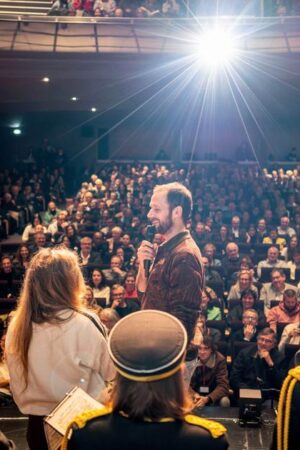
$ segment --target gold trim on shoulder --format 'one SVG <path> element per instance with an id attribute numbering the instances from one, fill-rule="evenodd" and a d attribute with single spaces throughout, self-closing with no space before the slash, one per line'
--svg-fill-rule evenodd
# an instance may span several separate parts
<path id="1" fill-rule="evenodd" d="M 88 410 L 83 412 L 72 420 L 68 426 L 62 441 L 61 450 L 67 450 L 68 442 L 72 434 L 72 429 L 74 425 L 78 428 L 83 428 L 87 423 L 89 421 L 95 418 L 110 414 L 112 412 L 112 408 L 110 407 L 104 407 L 100 409 L 90 410 Z"/>
<path id="2" fill-rule="evenodd" d="M 187 423 L 205 428 L 206 430 L 210 432 L 211 436 L 214 438 L 218 438 L 222 436 L 226 433 L 227 429 L 221 424 L 217 422 L 194 415 L 190 414 L 189 414 L 187 415 L 186 415 L 184 419 Z"/>

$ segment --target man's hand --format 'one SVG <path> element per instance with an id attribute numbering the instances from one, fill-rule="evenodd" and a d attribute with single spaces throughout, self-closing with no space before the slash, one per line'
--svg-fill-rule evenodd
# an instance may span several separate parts
<path id="1" fill-rule="evenodd" d="M 200 408 L 205 407 L 209 400 L 209 398 L 205 396 L 201 396 L 197 394 L 196 395 L 194 398 L 194 406 Z"/>
<path id="2" fill-rule="evenodd" d="M 251 340 L 254 334 L 254 329 L 253 325 L 249 324 L 247 324 L 244 328 L 244 338 L 249 341 Z"/>
<path id="3" fill-rule="evenodd" d="M 290 337 L 294 337 L 299 336 L 300 332 L 300 331 L 299 327 L 296 327 L 296 328 L 290 331 L 289 335 Z"/>
<path id="4" fill-rule="evenodd" d="M 274 364 L 269 352 L 266 350 L 261 350 L 257 352 L 262 359 L 266 359 L 265 360 L 268 365 L 268 366 L 273 367 L 274 365 Z"/>
<path id="5" fill-rule="evenodd" d="M 137 255 L 140 267 L 144 267 L 144 261 L 147 260 L 153 261 L 155 257 L 156 250 L 155 245 L 149 242 L 144 240 L 141 244 L 139 248 L 138 247 Z"/>

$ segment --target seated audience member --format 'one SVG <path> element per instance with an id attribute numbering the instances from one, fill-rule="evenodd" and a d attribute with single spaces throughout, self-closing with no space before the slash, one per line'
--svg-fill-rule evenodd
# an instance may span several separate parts
<path id="1" fill-rule="evenodd" d="M 93 233 L 92 244 L 92 251 L 95 252 L 99 253 L 103 262 L 103 263 L 108 264 L 110 260 L 110 256 L 108 250 L 108 244 L 104 237 L 103 233 L 101 231 L 97 231 Z"/>
<path id="2" fill-rule="evenodd" d="M 281 253 L 283 250 L 287 245 L 286 239 L 282 237 L 278 236 L 277 228 L 276 227 L 272 227 L 269 232 L 268 236 L 265 237 L 262 242 L 264 244 L 270 244 L 278 246 L 280 250 Z"/>
<path id="3" fill-rule="evenodd" d="M 211 337 L 204 337 L 204 338 L 198 349 L 198 357 L 196 365 L 191 378 L 190 386 L 194 404 L 195 407 L 202 407 L 210 405 L 230 406 L 229 393 L 229 384 L 227 367 L 225 358 L 221 353 L 217 352 L 213 341 Z"/>
<path id="4" fill-rule="evenodd" d="M 286 263 L 283 261 L 279 259 L 279 251 L 277 247 L 271 247 L 268 249 L 267 254 L 267 259 L 259 262 L 257 268 L 257 274 L 260 279 L 261 275 L 261 269 L 264 268 L 271 268 L 275 269 L 276 268 L 278 269 L 286 267 Z"/>
<path id="5" fill-rule="evenodd" d="M 300 347 L 300 319 L 298 323 L 292 323 L 288 325 L 286 325 L 281 336 L 281 337 L 280 341 L 278 345 L 278 349 L 280 352 L 284 352 L 285 346 L 287 344 L 299 345 Z"/>
<path id="6" fill-rule="evenodd" d="M 209 265 L 210 266 L 216 266 L 220 267 L 221 265 L 221 260 L 220 260 L 216 258 L 215 259 L 216 249 L 215 245 L 211 243 L 207 243 L 204 247 L 203 252 L 203 256 L 204 256 L 208 259 Z"/>
<path id="7" fill-rule="evenodd" d="M 226 247 L 226 253 L 223 259 L 222 260 L 222 265 L 224 272 L 225 278 L 229 278 L 232 274 L 233 273 L 239 270 L 240 265 L 240 261 L 241 259 L 239 253 L 239 249 L 238 245 L 234 242 L 229 242 Z"/>
<path id="8" fill-rule="evenodd" d="M 48 208 L 44 216 L 44 221 L 46 226 L 50 225 L 54 218 L 56 218 L 60 211 L 56 206 L 56 205 L 54 201 L 50 201 L 48 204 Z"/>
<path id="9" fill-rule="evenodd" d="M 157 0 L 142 0 L 141 5 L 138 9 L 137 12 L 137 16 L 140 17 L 149 17 L 160 16 L 161 14 L 161 3 Z"/>
<path id="10" fill-rule="evenodd" d="M 222 250 L 222 254 L 226 253 L 225 252 L 226 247 L 229 242 L 229 234 L 227 226 L 223 224 L 219 229 L 218 231 L 214 233 L 214 242 L 221 246 Z"/>
<path id="11" fill-rule="evenodd" d="M 105 308 L 100 311 L 99 316 L 101 321 L 106 327 L 109 333 L 111 330 L 114 326 L 120 319 L 120 317 L 116 311 L 115 309 L 109 308 Z"/>
<path id="12" fill-rule="evenodd" d="M 270 309 L 267 314 L 267 321 L 271 329 L 276 332 L 278 323 L 300 323 L 300 305 L 297 298 L 295 290 L 286 289 L 283 294 L 283 298 L 282 302 L 280 302 L 278 306 L 275 306 Z"/>
<path id="13" fill-rule="evenodd" d="M 296 247 L 294 251 L 291 260 L 287 262 L 287 268 L 290 268 L 290 276 L 291 280 L 295 281 L 296 279 L 296 269 L 300 269 L 300 247 Z"/>
<path id="14" fill-rule="evenodd" d="M 131 259 L 135 256 L 136 252 L 136 250 L 131 242 L 130 234 L 126 233 L 122 236 L 121 240 L 122 244 L 122 248 L 124 252 L 124 259 L 125 263 L 130 263 Z"/>
<path id="15" fill-rule="evenodd" d="M 211 236 L 210 232 L 206 229 L 205 224 L 201 222 L 197 222 L 194 231 L 192 231 L 192 236 L 199 248 L 201 248 L 210 240 Z"/>
<path id="16" fill-rule="evenodd" d="M 112 380 L 115 374 L 107 348 L 105 329 L 96 315 L 84 308 L 82 298 L 85 293 L 84 281 L 75 254 L 65 249 L 56 248 L 52 249 L 43 249 L 32 258 L 29 269 L 26 273 L 23 289 L 16 313 L 8 328 L 5 351 L 11 382 L 10 386 L 16 403 L 23 414 L 29 415 L 27 441 L 31 450 L 48 450 L 43 425 L 44 416 L 48 415 L 69 390 L 78 385 L 94 398 L 98 398 L 105 386 L 105 382 Z M 92 316 L 97 325 L 89 318 L 86 314 Z"/>
<path id="17" fill-rule="evenodd" d="M 256 342 L 258 332 L 257 328 L 258 324 L 258 312 L 254 309 L 247 309 L 243 311 L 242 320 L 242 327 L 231 333 L 230 337 L 231 343 L 238 342 Z"/>
<path id="18" fill-rule="evenodd" d="M 116 284 L 112 286 L 111 291 L 111 308 L 115 310 L 122 319 L 124 317 L 131 313 L 138 311 L 140 308 L 138 304 L 133 300 L 129 300 L 125 299 L 125 290 L 123 286 L 121 285 Z"/>
<path id="19" fill-rule="evenodd" d="M 285 215 L 280 218 L 280 226 L 277 227 L 278 236 L 286 238 L 287 242 L 294 234 L 295 236 L 296 232 L 291 226 L 290 228 L 290 220 L 288 216 Z"/>
<path id="20" fill-rule="evenodd" d="M 230 303 L 230 300 L 239 300 L 241 297 L 241 292 L 247 289 L 250 289 L 256 293 L 256 297 L 258 297 L 258 291 L 256 287 L 253 283 L 251 272 L 247 270 L 241 270 L 239 273 L 237 283 L 232 286 L 231 286 L 227 299 Z"/>
<path id="21" fill-rule="evenodd" d="M 293 260 L 294 253 L 297 251 L 298 244 L 299 244 L 297 235 L 293 235 L 295 236 L 292 236 L 287 246 L 281 252 L 281 256 L 284 257 L 285 261 L 288 262 Z"/>
<path id="22" fill-rule="evenodd" d="M 17 272 L 19 272 L 21 275 L 24 274 L 28 267 L 32 256 L 29 248 L 27 244 L 21 244 L 18 249 L 16 253 L 16 255 L 13 261 L 13 264 Z"/>
<path id="23" fill-rule="evenodd" d="M 229 240 L 232 242 L 241 242 L 246 243 L 249 239 L 249 238 L 246 233 L 245 230 L 242 229 L 240 225 L 240 217 L 236 215 L 232 217 L 231 221 L 231 225 L 229 228 Z"/>
<path id="24" fill-rule="evenodd" d="M 195 330 L 193 339 L 191 342 L 192 346 L 198 346 L 203 342 L 203 338 L 206 336 L 210 336 L 215 344 L 222 340 L 222 335 L 220 330 L 215 328 L 207 327 L 207 322 L 206 313 L 205 311 L 201 311 L 198 318 L 195 326 Z"/>
<path id="25" fill-rule="evenodd" d="M 260 295 L 260 300 L 264 302 L 265 313 L 270 309 L 272 300 L 275 300 L 279 302 L 283 300 L 283 294 L 285 290 L 290 289 L 295 290 L 298 301 L 300 298 L 300 292 L 298 288 L 292 285 L 285 282 L 286 278 L 284 272 L 279 269 L 273 269 L 271 273 L 271 277 L 272 283 L 264 283 L 261 290 Z"/>
<path id="26" fill-rule="evenodd" d="M 91 311 L 98 315 L 99 319 L 100 317 L 100 313 L 102 309 L 97 303 L 96 299 L 95 299 L 93 294 L 93 290 L 90 286 L 86 286 L 86 290 L 83 301 L 84 306 Z"/>
<path id="27" fill-rule="evenodd" d="M 223 281 L 221 276 L 217 271 L 212 269 L 209 264 L 208 258 L 205 256 L 202 257 L 202 262 L 204 270 L 204 274 L 205 282 L 208 286 L 210 282 L 214 283 L 215 282 L 219 283 L 223 283 Z"/>
<path id="28" fill-rule="evenodd" d="M 0 281 L 4 282 L 0 286 L 0 297 L 6 298 L 13 297 L 17 294 L 17 290 L 14 285 L 13 281 L 20 278 L 20 273 L 16 271 L 9 256 L 3 256 L 1 259 L 0 277 Z"/>
<path id="29" fill-rule="evenodd" d="M 14 405 L 12 394 L 10 390 L 10 385 L 9 387 L 10 380 L 9 373 L 6 361 L 5 352 L 5 341 L 6 337 L 4 333 L 1 338 L 0 345 L 0 406 L 10 406 Z M 0 448 L 2 448 L 1 446 L 0 444 Z"/>
<path id="30" fill-rule="evenodd" d="M 160 311 L 149 310 L 139 312 L 118 322 L 111 332 L 109 342 L 109 350 L 117 371 L 117 378 L 113 389 L 111 407 L 78 416 L 68 427 L 62 446 L 74 450 L 85 449 L 94 450 L 99 449 L 99 441 L 102 450 L 119 449 L 128 450 L 145 448 L 145 444 L 150 449 L 158 448 L 162 446 L 167 450 L 177 448 L 191 450 L 202 448 L 210 448 L 214 450 L 225 450 L 229 446 L 224 435 L 225 430 L 223 426 L 212 421 L 191 415 L 192 403 L 183 379 L 182 363 L 185 353 L 187 336 L 183 326 L 175 317 Z M 69 444 L 67 439 L 72 429 Z"/>
<path id="31" fill-rule="evenodd" d="M 206 315 L 207 320 L 221 320 L 222 318 L 222 312 L 220 306 L 220 304 L 216 295 L 213 290 L 209 288 L 205 288 L 202 292 L 201 299 L 200 308 L 201 306 L 201 311 L 205 313 Z"/>
<path id="32" fill-rule="evenodd" d="M 162 4 L 162 14 L 167 17 L 180 17 L 181 3 L 176 1 L 177 0 L 165 0 Z"/>
<path id="33" fill-rule="evenodd" d="M 126 275 L 124 283 L 125 293 L 125 298 L 130 298 L 136 300 L 138 300 L 138 293 L 136 289 L 136 277 L 134 273 L 135 272 L 128 272 Z"/>
<path id="34" fill-rule="evenodd" d="M 296 358 L 296 363 L 293 369 L 289 370 L 288 375 L 284 381 L 281 390 L 278 408 L 277 420 L 275 426 L 270 450 L 297 450 L 299 447 L 299 434 L 300 412 L 300 362 L 298 358 Z"/>
<path id="35" fill-rule="evenodd" d="M 256 242 L 259 243 L 263 243 L 263 241 L 268 235 L 267 224 L 265 219 L 263 218 L 262 218 L 258 220 L 257 225 Z"/>
<path id="36" fill-rule="evenodd" d="M 108 306 L 110 302 L 110 288 L 106 283 L 105 279 L 102 272 L 99 268 L 95 268 L 92 272 L 90 281 L 89 282 L 89 286 L 92 288 L 93 296 L 96 302 L 98 301 L 96 300 L 101 298 L 105 299 L 105 305 Z"/>
<path id="37" fill-rule="evenodd" d="M 103 274 L 105 278 L 108 285 L 111 286 L 115 284 L 123 284 L 126 276 L 126 272 L 122 270 L 121 271 L 121 266 L 122 262 L 120 257 L 116 255 L 111 257 L 110 265 L 110 269 L 107 269 L 103 270 Z"/>
<path id="38" fill-rule="evenodd" d="M 56 242 L 60 234 L 65 233 L 66 227 L 67 227 L 69 223 L 66 218 L 66 212 L 64 211 L 60 211 L 60 212 L 52 221 L 49 225 L 47 231 L 51 236 L 53 242 Z"/>
<path id="39" fill-rule="evenodd" d="M 89 236 L 85 236 L 81 238 L 80 242 L 79 257 L 79 261 L 82 266 L 85 266 L 89 264 L 101 265 L 102 264 L 101 257 L 98 253 L 92 251 L 92 240 Z"/>
<path id="40" fill-rule="evenodd" d="M 243 291 L 242 290 L 240 300 L 240 304 L 235 306 L 231 309 L 230 309 L 228 314 L 227 319 L 229 326 L 237 325 L 242 322 L 244 312 L 251 309 L 256 309 L 258 316 L 258 322 L 261 324 L 265 324 L 265 317 L 263 312 L 258 308 L 257 297 L 257 293 L 251 289 L 247 289 Z"/>
<path id="41" fill-rule="evenodd" d="M 233 363 L 230 376 L 230 384 L 237 397 L 239 396 L 239 389 L 243 388 L 267 390 L 271 388 L 280 389 L 285 373 L 284 362 L 284 358 L 276 349 L 276 337 L 274 331 L 269 328 L 266 328 L 259 332 L 257 339 L 257 344 L 254 344 L 240 351 Z M 264 399 L 268 398 L 266 392 L 262 391 Z"/>
<path id="42" fill-rule="evenodd" d="M 34 234 L 34 239 L 33 243 L 29 246 L 30 251 L 33 255 L 37 253 L 40 250 L 44 248 L 47 248 L 51 246 L 51 244 L 47 242 L 46 236 L 44 232 L 40 231 Z"/>
<path id="43" fill-rule="evenodd" d="M 78 250 L 80 246 L 80 242 L 79 238 L 77 234 L 77 230 L 74 224 L 69 224 L 65 227 L 64 234 L 69 240 L 70 244 L 70 248 L 76 251 L 78 251 Z M 63 238 L 62 236 L 61 241 Z"/>
<path id="44" fill-rule="evenodd" d="M 116 250 L 120 247 L 122 246 L 122 238 L 121 240 L 122 234 L 123 232 L 121 227 L 117 226 L 114 226 L 112 229 L 111 234 L 111 238 L 108 238 L 107 241 L 108 246 L 108 250 L 111 255 L 114 254 L 116 254 Z"/>
<path id="45" fill-rule="evenodd" d="M 41 214 L 35 213 L 32 220 L 25 228 L 22 235 L 22 241 L 26 242 L 30 240 L 31 237 L 32 239 L 37 231 L 41 231 L 45 233 L 47 232 L 47 227 L 43 226 L 42 219 L 40 215 Z M 42 226 L 42 228 L 40 227 L 37 228 L 38 225 Z"/>

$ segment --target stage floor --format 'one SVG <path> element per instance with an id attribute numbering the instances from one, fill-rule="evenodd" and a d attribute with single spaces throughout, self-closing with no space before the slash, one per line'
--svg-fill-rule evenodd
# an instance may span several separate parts
<path id="1" fill-rule="evenodd" d="M 270 448 L 275 418 L 275 412 L 271 409 L 263 409 L 262 416 L 262 424 L 260 428 L 245 427 L 240 427 L 237 420 L 238 414 L 238 408 L 229 408 L 207 407 L 197 412 L 202 416 L 220 421 L 228 429 L 228 438 L 230 445 L 230 450 L 266 450 Z M 28 450 L 26 442 L 26 437 L 27 418 L 21 415 L 14 408 L 0 408 L 0 430 L 6 434 L 8 438 L 13 439 L 19 450 Z"/>

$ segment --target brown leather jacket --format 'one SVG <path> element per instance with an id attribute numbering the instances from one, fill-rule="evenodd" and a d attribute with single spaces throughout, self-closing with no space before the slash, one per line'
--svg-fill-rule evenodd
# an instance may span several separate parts
<path id="1" fill-rule="evenodd" d="M 178 234 L 166 242 L 159 246 L 158 250 L 148 281 L 147 287 L 142 299 L 142 309 L 153 309 L 165 311 L 177 317 L 183 324 L 187 330 L 189 341 L 193 338 L 195 325 L 198 315 L 200 307 L 201 294 L 203 287 L 203 270 L 201 260 L 201 254 L 199 249 L 187 230 Z"/>

